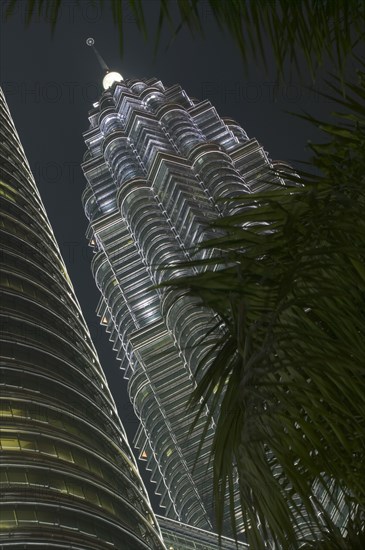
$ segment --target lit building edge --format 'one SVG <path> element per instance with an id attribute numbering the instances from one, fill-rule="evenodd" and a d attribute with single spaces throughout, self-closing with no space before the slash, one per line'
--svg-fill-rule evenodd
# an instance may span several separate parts
<path id="1" fill-rule="evenodd" d="M 225 205 L 217 201 L 263 187 L 274 178 L 267 155 L 255 139 L 250 139 L 238 124 L 229 119 L 221 119 L 210 102 L 191 100 L 180 86 L 164 87 L 161 82 L 153 79 L 148 81 L 130 80 L 115 83 L 104 93 L 89 115 L 90 129 L 83 136 L 88 149 L 84 158 L 83 169 L 88 183 L 83 194 L 83 204 L 90 223 L 88 237 L 96 252 L 92 264 L 92 270 L 101 295 L 98 313 L 110 336 L 129 383 L 128 388 L 130 397 L 141 423 L 136 440 L 142 457 L 146 458 L 167 516 L 203 529 L 213 529 L 212 467 L 207 465 L 214 429 L 213 424 L 207 433 L 197 466 L 193 469 L 196 452 L 204 426 L 203 417 L 191 437 L 187 435 L 195 412 L 187 413 L 185 409 L 194 385 L 193 374 L 209 343 L 196 345 L 215 320 L 211 314 L 196 307 L 194 300 L 183 295 L 177 299 L 172 292 L 151 287 L 185 270 L 170 267 L 189 258 L 190 248 L 212 235 L 206 223 L 227 211 Z M 240 523 L 239 507 L 237 503 L 237 519 Z M 227 509 L 226 526 L 230 523 Z"/>
<path id="2" fill-rule="evenodd" d="M 23 547 L 78 549 L 163 550 L 165 547 L 132 453 L 69 278 L 4 97 L 0 91 L 1 142 L 0 147 L 1 163 L 0 196 L 2 204 L 1 237 L 1 395 L 1 473 L 0 548 L 18 548 Z"/>

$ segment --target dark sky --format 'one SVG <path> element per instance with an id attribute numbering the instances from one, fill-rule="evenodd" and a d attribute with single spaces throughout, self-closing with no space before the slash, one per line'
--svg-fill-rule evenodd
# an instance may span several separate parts
<path id="1" fill-rule="evenodd" d="M 89 267 L 91 255 L 84 236 L 87 225 L 80 198 L 85 185 L 80 166 L 85 149 L 81 135 L 88 127 L 87 112 L 100 95 L 102 73 L 90 48 L 85 45 L 86 37 L 94 36 L 97 47 L 111 68 L 119 71 L 126 77 L 157 77 L 166 85 L 181 84 L 188 94 L 199 99 L 210 99 L 220 115 L 236 119 L 251 137 L 256 137 L 274 160 L 308 159 L 307 139 L 318 140 L 318 132 L 307 123 L 284 112 L 306 110 L 317 116 L 326 116 L 332 106 L 315 92 L 306 90 L 303 83 L 288 80 L 278 86 L 273 63 L 268 75 L 256 62 L 250 62 L 247 75 L 243 69 L 238 50 L 230 38 L 218 29 L 206 3 L 202 2 L 201 15 L 206 32 L 204 39 L 193 39 L 188 30 L 183 30 L 168 48 L 169 39 L 166 31 L 157 54 L 153 55 L 153 41 L 159 1 L 147 0 L 145 4 L 150 37 L 145 43 L 138 30 L 130 9 L 125 6 L 124 57 L 120 57 L 117 31 L 108 8 L 102 12 L 97 2 L 84 0 L 79 8 L 74 0 L 63 0 L 55 33 L 52 38 L 49 27 L 44 21 L 33 21 L 26 30 L 24 24 L 25 0 L 17 3 L 14 16 L 1 26 L 1 82 L 19 134 L 76 291 L 125 427 L 131 439 L 138 425 L 127 399 L 126 385 L 107 336 L 95 314 L 99 293 L 96 288 Z"/>

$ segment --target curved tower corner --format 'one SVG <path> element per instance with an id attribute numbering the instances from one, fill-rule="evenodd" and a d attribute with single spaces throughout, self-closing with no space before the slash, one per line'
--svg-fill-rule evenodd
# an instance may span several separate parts
<path id="1" fill-rule="evenodd" d="M 167 88 L 157 79 L 116 82 L 104 92 L 89 114 L 90 125 L 84 136 L 87 151 L 82 165 L 87 182 L 83 197 L 84 211 L 90 222 L 88 236 L 95 253 L 92 263 L 92 271 L 101 294 L 98 314 L 110 333 L 126 376 L 129 380 L 128 391 L 136 413 L 141 422 L 135 441 L 156 483 L 166 517 L 206 530 L 214 530 L 213 489 L 213 466 L 209 460 L 215 425 L 208 427 L 198 463 L 194 466 L 197 450 L 205 425 L 204 416 L 199 419 L 193 434 L 188 433 L 196 412 L 186 409 L 195 384 L 194 374 L 203 355 L 210 346 L 209 338 L 202 339 L 217 322 L 211 312 L 196 307 L 195 299 L 182 295 L 175 299 L 172 291 L 154 287 L 171 276 L 184 273 L 182 267 L 172 267 L 189 260 L 191 248 L 213 235 L 208 223 L 228 210 L 223 200 L 264 186 L 272 176 L 268 156 L 254 138 L 250 139 L 235 121 L 220 118 L 211 102 L 192 100 L 178 84 Z M 228 506 L 225 516 L 225 532 L 230 533 L 230 520 Z M 237 487 L 237 522 L 242 527 Z"/>
<path id="2" fill-rule="evenodd" d="M 1 141 L 0 146 L 1 173 L 0 177 L 1 223 L 1 376 L 0 385 L 1 435 L 0 462 L 1 470 L 0 547 L 6 549 L 34 548 L 106 550 L 161 550 L 165 548 L 143 484 L 77 300 L 4 97 L 0 90 Z"/>

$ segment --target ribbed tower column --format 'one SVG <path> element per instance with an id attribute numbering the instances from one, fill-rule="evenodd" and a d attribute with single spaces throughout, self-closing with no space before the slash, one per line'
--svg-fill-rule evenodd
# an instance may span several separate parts
<path id="1" fill-rule="evenodd" d="M 1 137 L 0 150 L 1 164 L 0 195 L 3 215 L 1 223 L 1 368 L 1 444 L 0 448 L 1 470 L 0 548 L 19 549 L 26 548 L 84 550 L 134 550 L 165 549 L 149 501 L 86 325 L 4 98 L 0 92 Z"/>
<path id="2" fill-rule="evenodd" d="M 192 435 L 188 432 L 196 412 L 186 409 L 196 381 L 194 375 L 203 356 L 212 344 L 212 336 L 204 338 L 208 328 L 218 325 L 212 312 L 198 307 L 194 299 L 174 291 L 153 287 L 167 278 L 189 272 L 178 264 L 192 258 L 203 258 L 213 253 L 203 250 L 192 257 L 195 246 L 217 234 L 208 223 L 232 209 L 225 200 L 267 184 L 271 164 L 255 139 L 249 139 L 243 129 L 232 120 L 221 118 L 209 102 L 192 100 L 178 84 L 167 88 L 157 79 L 115 81 L 102 95 L 89 114 L 90 125 L 84 136 L 87 148 L 83 168 L 88 183 L 83 195 L 85 211 L 90 223 L 87 235 L 96 252 L 92 268 L 102 294 L 98 311 L 111 336 L 118 357 L 129 381 L 128 391 L 141 425 L 135 440 L 155 481 L 168 517 L 210 530 L 214 524 L 212 479 L 213 469 L 209 457 L 214 436 L 214 423 L 207 430 L 198 463 L 193 467 L 206 420 L 202 416 Z M 226 533 L 230 532 L 229 510 L 227 506 L 224 528 Z M 237 521 L 240 526 L 239 503 L 237 498 Z"/>

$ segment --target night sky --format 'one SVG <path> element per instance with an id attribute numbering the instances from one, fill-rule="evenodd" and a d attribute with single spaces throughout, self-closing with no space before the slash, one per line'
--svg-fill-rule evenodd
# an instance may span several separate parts
<path id="1" fill-rule="evenodd" d="M 193 38 L 188 30 L 183 30 L 170 45 L 169 33 L 165 30 L 158 52 L 154 57 L 154 34 L 158 13 L 158 0 L 148 0 L 145 4 L 150 36 L 146 43 L 138 30 L 130 9 L 126 5 L 124 31 L 124 56 L 120 56 L 117 30 L 108 8 L 101 12 L 100 6 L 84 0 L 79 8 L 73 0 L 64 0 L 62 4 L 58 23 L 53 37 L 45 21 L 33 21 L 27 30 L 24 25 L 25 2 L 19 1 L 11 19 L 4 23 L 2 18 L 1 47 L 1 82 L 15 123 L 76 292 L 125 427 L 131 441 L 138 424 L 127 398 L 126 385 L 105 331 L 95 313 L 99 297 L 90 269 L 91 250 L 85 240 L 87 221 L 81 205 L 81 196 L 85 183 L 80 167 L 85 148 L 81 135 L 88 127 L 87 113 L 102 91 L 102 72 L 91 49 L 85 45 L 86 38 L 91 36 L 110 68 L 121 72 L 124 77 L 157 77 L 166 85 L 180 84 L 191 97 L 210 99 L 221 116 L 227 116 L 236 119 L 251 137 L 257 138 L 272 159 L 291 161 L 295 165 L 295 160 L 308 160 L 307 140 L 319 140 L 318 131 L 311 125 L 283 111 L 307 111 L 318 117 L 326 117 L 331 108 L 331 103 L 320 97 L 316 91 L 307 90 L 308 80 L 301 83 L 296 79 L 277 84 L 273 60 L 269 74 L 253 60 L 246 73 L 243 68 L 239 53 L 232 40 L 218 29 L 206 3 L 202 2 L 201 13 L 205 29 L 205 38 Z M 154 508 L 159 510 L 153 497 Z"/>

